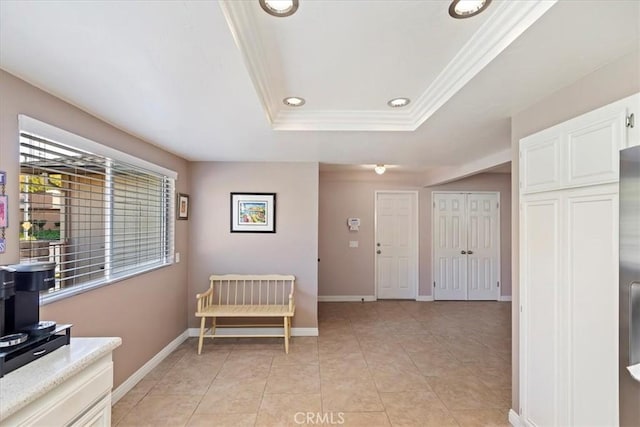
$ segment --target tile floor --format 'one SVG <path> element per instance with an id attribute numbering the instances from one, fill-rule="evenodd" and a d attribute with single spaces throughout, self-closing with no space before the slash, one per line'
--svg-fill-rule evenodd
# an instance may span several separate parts
<path id="1" fill-rule="evenodd" d="M 284 354 L 282 339 L 244 339 L 206 340 L 202 356 L 197 355 L 197 341 L 194 337 L 186 341 L 141 381 L 113 407 L 112 424 L 119 426 L 294 426 L 303 425 L 386 426 L 509 426 L 507 416 L 511 400 L 511 304 L 498 302 L 443 302 L 380 301 L 369 303 L 319 303 L 319 337 L 293 337 L 289 355 Z"/>

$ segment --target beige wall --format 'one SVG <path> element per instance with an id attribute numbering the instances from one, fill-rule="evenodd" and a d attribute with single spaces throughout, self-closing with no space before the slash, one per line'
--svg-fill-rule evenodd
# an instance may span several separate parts
<path id="1" fill-rule="evenodd" d="M 374 214 L 375 192 L 381 190 L 419 191 L 419 296 L 432 296 L 431 261 L 431 199 L 433 191 L 499 191 L 501 199 L 501 266 L 502 284 L 501 295 L 509 297 L 511 289 L 511 269 L 510 258 L 511 240 L 510 227 L 511 223 L 510 210 L 511 191 L 509 174 L 485 173 L 446 184 L 427 188 L 421 187 L 422 177 L 418 175 L 388 172 L 384 175 L 378 176 L 370 172 L 324 172 L 320 173 L 319 256 L 319 296 L 374 296 L 375 274 L 374 267 L 375 245 Z M 350 232 L 346 224 L 348 217 L 357 217 L 361 219 L 360 232 Z M 359 248 L 349 248 L 350 240 L 358 240 Z"/>
<path id="2" fill-rule="evenodd" d="M 296 276 L 296 312 L 292 327 L 317 328 L 318 178 L 318 163 L 258 163 L 226 162 L 196 162 L 191 165 L 190 229 L 188 275 L 188 310 L 191 328 L 200 326 L 195 317 L 195 295 L 207 289 L 209 275 L 213 273 L 292 274 Z M 230 192 L 259 192 L 276 193 L 276 233 L 230 233 Z"/>
<path id="3" fill-rule="evenodd" d="M 187 303 L 186 270 L 188 258 L 187 237 L 187 222 L 176 222 L 176 251 L 181 252 L 183 263 L 164 268 L 41 307 L 41 318 L 74 325 L 71 336 L 121 336 L 124 344 L 114 352 L 115 370 L 114 380 L 116 388 L 120 384 L 187 328 Z M 10 226 L 7 230 L 7 251 L 0 255 L 0 264 L 18 263 L 18 246 L 19 188 L 18 183 L 19 170 L 18 114 L 25 114 L 42 121 L 178 172 L 177 190 L 186 192 L 188 187 L 188 162 L 180 158 L 119 130 L 65 102 L 5 72 L 0 69 L 0 169 L 7 172 L 6 191 L 9 197 L 10 215 Z"/>
<path id="4" fill-rule="evenodd" d="M 512 316 L 512 367 L 513 371 L 512 390 L 512 408 L 519 413 L 519 380 L 518 376 L 519 366 L 519 291 L 518 287 L 519 265 L 519 191 L 518 144 L 520 139 L 531 134 L 640 91 L 640 52 L 636 52 L 622 58 L 615 62 L 594 72 L 571 85 L 547 97 L 512 117 L 512 197 L 514 201 L 512 212 L 512 269 L 513 293 Z"/>

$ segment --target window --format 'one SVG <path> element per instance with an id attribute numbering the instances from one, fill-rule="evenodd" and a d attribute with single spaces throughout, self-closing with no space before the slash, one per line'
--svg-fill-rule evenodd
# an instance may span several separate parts
<path id="1" fill-rule="evenodd" d="M 173 172 L 25 116 L 20 116 L 20 261 L 56 261 L 56 286 L 42 297 L 45 302 L 74 294 L 152 269 L 173 263 L 174 186 L 177 175 Z"/>

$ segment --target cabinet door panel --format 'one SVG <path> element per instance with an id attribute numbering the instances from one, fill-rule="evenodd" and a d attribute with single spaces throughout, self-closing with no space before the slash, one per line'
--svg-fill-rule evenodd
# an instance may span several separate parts
<path id="1" fill-rule="evenodd" d="M 607 186 L 610 191 L 595 195 L 593 190 L 571 191 L 567 198 L 565 215 L 567 228 L 567 276 L 569 311 L 569 341 L 571 345 L 568 364 L 571 425 L 617 425 L 618 377 L 617 363 L 618 359 L 618 332 L 617 328 L 618 306 L 618 228 L 618 198 L 616 185 Z"/>
<path id="2" fill-rule="evenodd" d="M 522 202 L 521 221 L 521 268 L 520 272 L 522 313 L 521 318 L 521 370 L 520 374 L 521 396 L 523 412 L 521 415 L 526 422 L 532 425 L 549 426 L 559 425 L 559 394 L 558 377 L 560 373 L 558 360 L 560 323 L 558 319 L 560 262 L 560 202 L 558 198 L 546 198 Z"/>
<path id="3" fill-rule="evenodd" d="M 614 182 L 619 178 L 619 151 L 622 146 L 622 142 L 624 117 L 620 115 L 615 115 L 605 120 L 570 132 L 567 139 L 568 147 L 568 152 L 566 169 L 568 173 L 567 185 L 572 186 L 587 184 L 596 184 Z"/>
<path id="4" fill-rule="evenodd" d="M 521 145 L 520 176 L 522 193 L 527 193 L 547 190 L 559 187 L 561 183 L 560 169 L 561 143 L 560 133 L 553 135 L 536 135 L 523 139 Z"/>

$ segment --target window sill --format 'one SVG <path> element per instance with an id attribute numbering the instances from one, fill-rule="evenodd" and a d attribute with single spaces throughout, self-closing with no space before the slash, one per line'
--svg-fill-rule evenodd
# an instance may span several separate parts
<path id="1" fill-rule="evenodd" d="M 175 264 L 172 259 L 170 262 L 146 268 L 109 278 L 110 279 L 102 279 L 60 290 L 51 293 L 41 294 L 40 297 L 40 306 L 52 303 L 83 293 L 94 290 L 101 287 L 109 285 L 141 275 L 147 273 L 163 268 L 171 266 Z"/>

